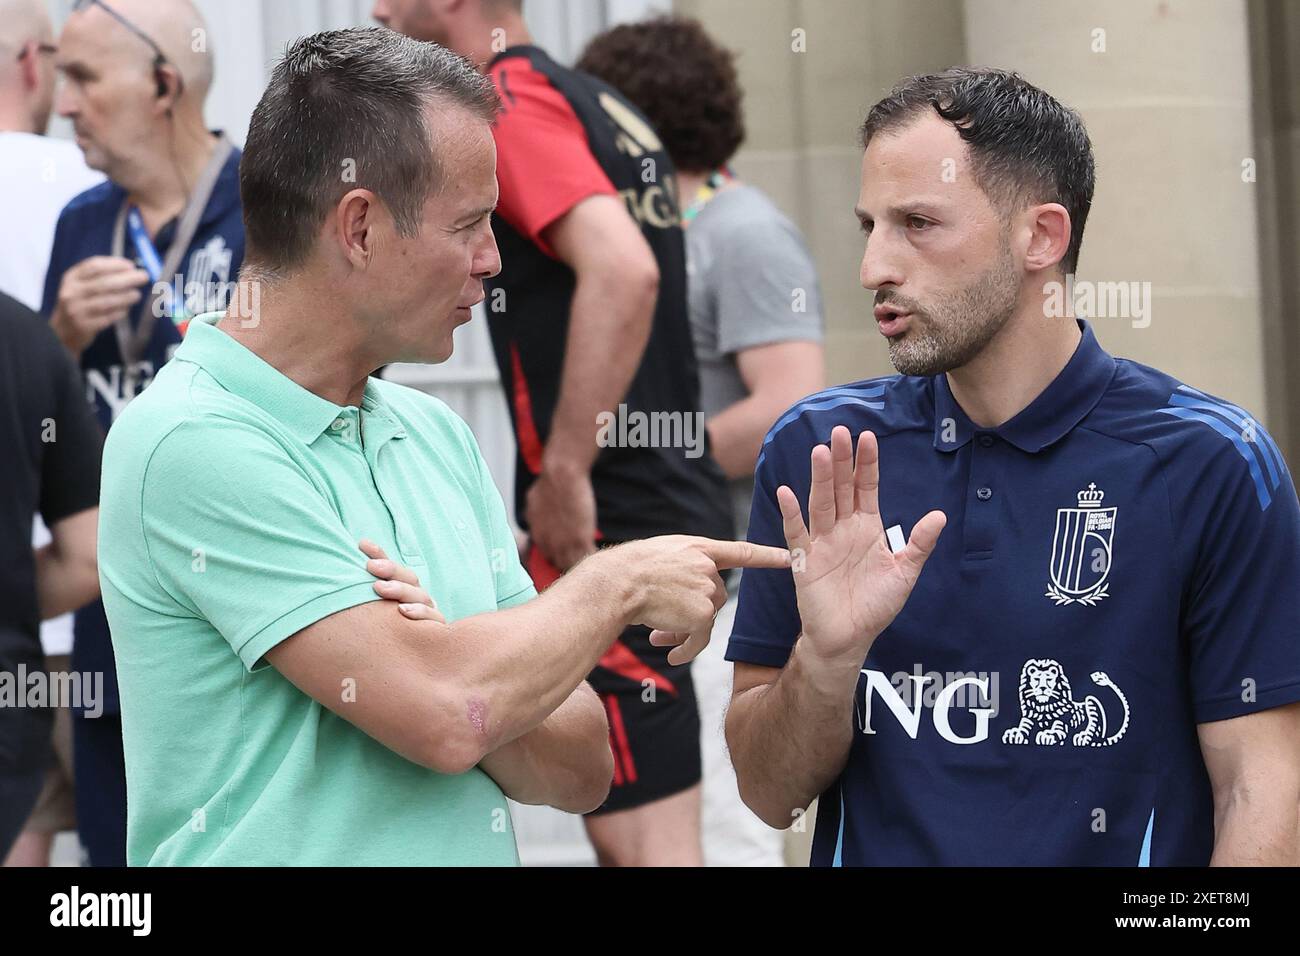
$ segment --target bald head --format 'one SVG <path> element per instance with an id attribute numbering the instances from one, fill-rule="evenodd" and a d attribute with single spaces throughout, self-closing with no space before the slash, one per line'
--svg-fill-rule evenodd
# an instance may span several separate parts
<path id="1" fill-rule="evenodd" d="M 192 107 L 201 109 L 212 82 L 212 46 L 206 22 L 191 0 L 104 0 L 105 4 L 136 27 L 158 46 L 167 60 L 179 73 L 183 82 L 183 98 Z M 115 20 L 110 14 L 93 4 L 68 19 L 64 34 L 75 29 L 94 31 L 123 57 L 142 59 L 147 68 L 152 55 L 148 45 Z"/>
<path id="2" fill-rule="evenodd" d="M 0 41 L 6 49 L 17 53 L 23 43 L 34 39 L 40 42 L 51 42 L 53 37 L 52 25 L 48 15 L 45 0 L 0 0 Z"/>
<path id="3" fill-rule="evenodd" d="M 170 142 L 181 155 L 192 149 L 196 157 L 209 151 L 211 138 L 204 119 L 204 101 L 212 82 L 212 49 L 204 20 L 190 0 L 107 0 L 82 6 L 67 19 L 58 40 L 57 65 L 64 79 L 54 103 L 59 114 L 70 121 L 87 163 L 120 183 L 149 178 L 156 163 L 171 170 L 173 148 L 159 151 L 156 144 Z M 159 52 L 165 62 L 155 65 Z"/>
<path id="4" fill-rule="evenodd" d="M 40 46 L 52 44 L 54 35 L 44 0 L 0 0 L 0 128 L 43 132 L 47 124 L 51 108 L 55 79 L 52 62 L 47 54 L 40 52 Z"/>

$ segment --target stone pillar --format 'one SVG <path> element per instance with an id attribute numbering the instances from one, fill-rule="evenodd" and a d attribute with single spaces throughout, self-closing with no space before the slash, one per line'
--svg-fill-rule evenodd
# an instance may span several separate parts
<path id="1" fill-rule="evenodd" d="M 1252 0 L 1248 4 L 1258 185 L 1260 268 L 1265 350 L 1264 368 L 1269 412 L 1268 425 L 1294 472 L 1300 467 L 1300 308 L 1300 152 L 1300 4 Z"/>

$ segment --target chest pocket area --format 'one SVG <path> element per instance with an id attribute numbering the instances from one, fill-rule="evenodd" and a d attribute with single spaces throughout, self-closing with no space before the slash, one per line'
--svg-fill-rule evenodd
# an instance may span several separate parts
<path id="1" fill-rule="evenodd" d="M 503 556 L 494 555 L 467 503 L 464 510 L 438 513 L 437 504 L 427 511 L 422 508 L 413 530 L 422 553 L 423 565 L 417 573 L 423 586 L 430 594 L 445 617 L 452 620 L 495 609 L 497 577 L 504 566 Z"/>

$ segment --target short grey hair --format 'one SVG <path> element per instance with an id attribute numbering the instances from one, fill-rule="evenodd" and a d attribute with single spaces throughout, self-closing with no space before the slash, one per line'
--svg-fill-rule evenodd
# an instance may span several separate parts
<path id="1" fill-rule="evenodd" d="M 318 33 L 293 42 L 276 65 L 267 88 L 252 115 L 239 173 L 249 268 L 269 277 L 292 272 L 304 262 L 329 211 L 350 189 L 365 188 L 375 192 L 391 211 L 399 234 L 409 238 L 418 233 L 422 206 L 440 186 L 445 172 L 435 151 L 424 113 L 431 103 L 442 103 L 492 122 L 501 106 L 493 84 L 467 60 L 436 44 L 418 41 L 384 28 L 352 28 Z"/>

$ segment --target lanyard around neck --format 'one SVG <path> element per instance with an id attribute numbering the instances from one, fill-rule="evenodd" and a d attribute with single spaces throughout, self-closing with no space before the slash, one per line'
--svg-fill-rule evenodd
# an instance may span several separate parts
<path id="1" fill-rule="evenodd" d="M 687 226 L 733 177 L 725 170 L 717 170 L 711 174 L 705 182 L 698 187 L 694 199 L 682 210 L 681 219 L 683 227 Z"/>
<path id="2" fill-rule="evenodd" d="M 115 323 L 115 332 L 125 372 L 129 371 L 147 351 L 159 313 L 159 300 L 170 291 L 172 302 L 172 318 L 183 331 L 185 323 L 183 286 L 177 291 L 178 267 L 197 231 L 202 215 L 210 200 L 220 174 L 234 145 L 223 135 L 218 140 L 212 155 L 201 173 L 179 218 L 176 230 L 165 258 L 161 258 L 149 237 L 140 212 L 125 198 L 118 213 L 112 235 L 111 255 L 122 258 L 128 233 L 151 282 L 151 292 L 146 298 L 146 307 L 133 333 L 128 316 Z"/>

